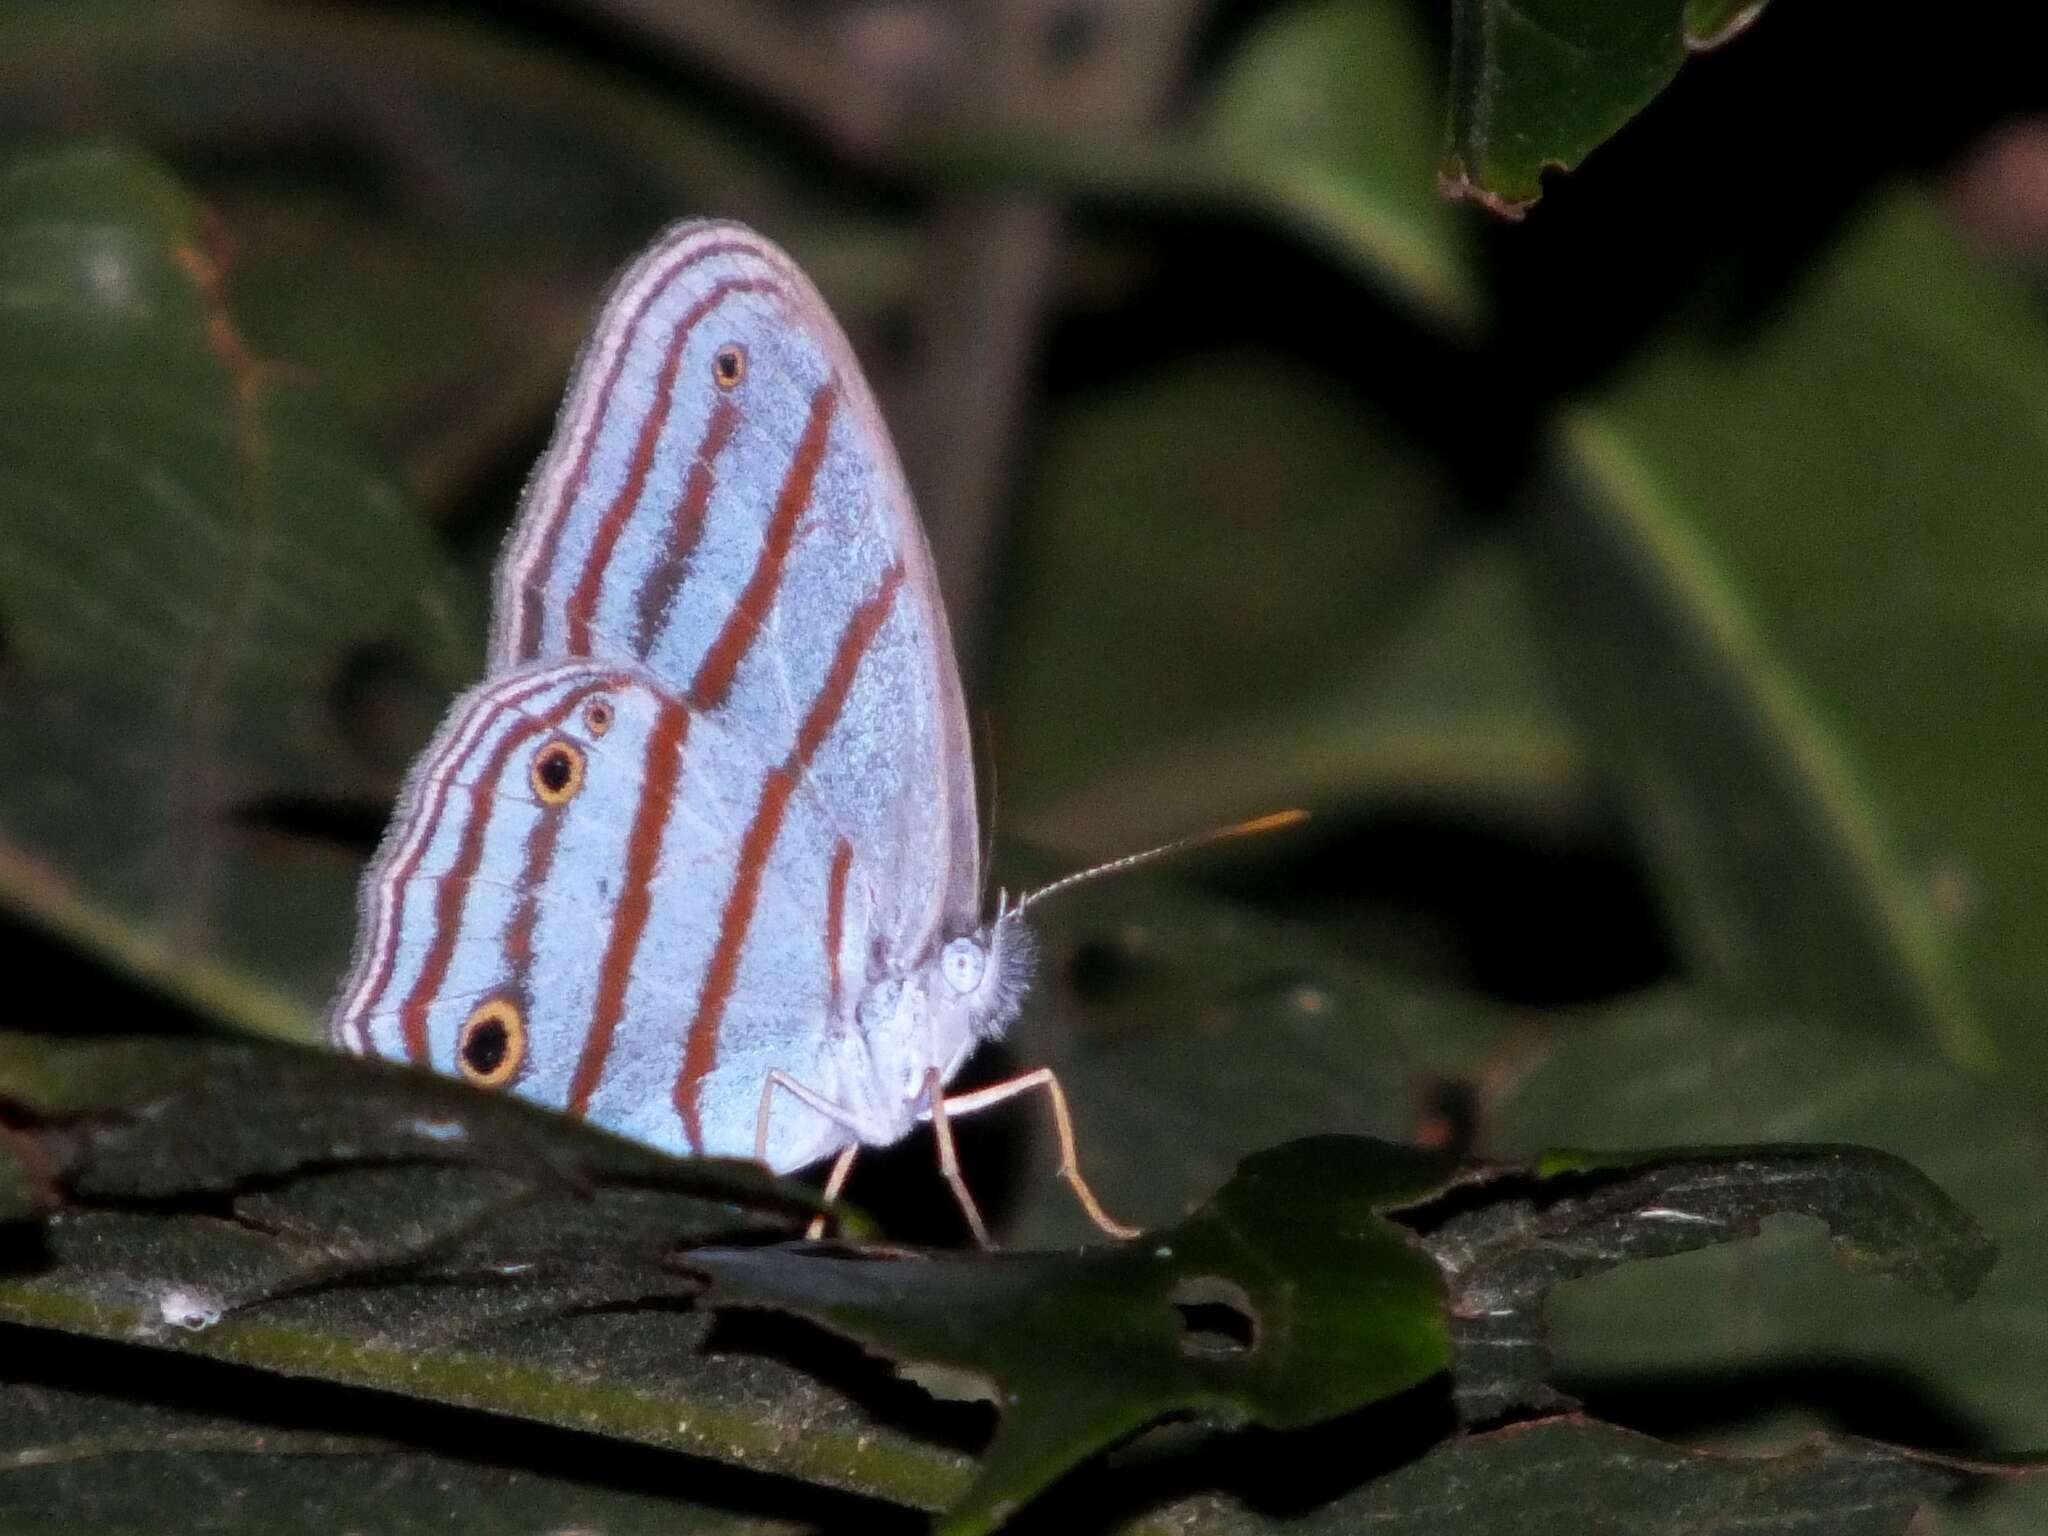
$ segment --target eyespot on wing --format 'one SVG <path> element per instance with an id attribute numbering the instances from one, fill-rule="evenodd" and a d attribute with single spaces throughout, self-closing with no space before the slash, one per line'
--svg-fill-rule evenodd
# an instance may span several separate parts
<path id="1" fill-rule="evenodd" d="M 584 753 L 575 743 L 557 737 L 542 745 L 533 756 L 530 779 L 533 790 L 543 804 L 554 807 L 565 804 L 579 792 L 584 782 L 586 763 Z"/>
<path id="2" fill-rule="evenodd" d="M 497 996 L 478 1006 L 464 1023 L 458 1036 L 456 1059 L 463 1078 L 479 1087 L 498 1088 L 515 1078 L 526 1056 L 527 1036 L 523 1012 L 512 998 Z"/>

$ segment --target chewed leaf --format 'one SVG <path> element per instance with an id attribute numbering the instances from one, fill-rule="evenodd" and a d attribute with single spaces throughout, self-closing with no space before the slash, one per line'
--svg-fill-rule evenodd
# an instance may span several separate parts
<path id="1" fill-rule="evenodd" d="M 1455 9 L 1450 142 L 1441 176 L 1446 189 L 1507 215 L 1519 215 L 1541 196 L 1544 170 L 1571 169 L 1642 110 L 1675 78 L 1690 53 L 1718 45 L 1742 30 L 1762 11 L 1768 0 L 1659 0 L 1655 3 L 1615 6 L 1600 0 L 1460 0 Z"/>
<path id="2" fill-rule="evenodd" d="M 1541 1311 L 1554 1286 L 1619 1265 L 1755 1235 L 1764 1217 L 1792 1214 L 1820 1219 L 1852 1260 L 1954 1301 L 1970 1293 L 1996 1253 L 1971 1218 L 1907 1163 L 1858 1148 L 1704 1149 L 1629 1155 L 1557 1154 L 1530 1168 L 1453 1169 L 1447 1159 L 1361 1138 L 1314 1137 L 1254 1155 L 1208 1205 L 1184 1222 L 1118 1248 L 980 1258 L 889 1249 L 858 1256 L 782 1248 L 694 1253 L 684 1262 L 711 1277 L 708 1306 L 783 1308 L 885 1353 L 937 1396 L 991 1398 L 1003 1415 L 973 1488 L 947 1517 L 946 1531 L 983 1532 L 1092 1453 L 1161 1417 L 1188 1412 L 1226 1423 L 1303 1426 L 1383 1400 L 1447 1369 L 1458 1416 L 1470 1424 L 1570 1406 L 1549 1384 Z"/>
<path id="3" fill-rule="evenodd" d="M 1808 1407 L 1861 1434 L 2015 1449 L 2048 1445 L 2048 1402 L 2036 1388 L 2048 1370 L 2048 1227 L 2041 1219 L 2038 1119 L 2033 1085 L 2020 1078 L 1990 1083 L 1925 1047 L 1872 1041 L 1856 1028 L 1825 1029 L 1773 1016 L 1717 1012 L 1694 993 L 1646 997 L 1560 1032 L 1496 1103 L 1490 1133 L 1503 1155 L 1572 1137 L 1622 1147 L 1664 1137 L 1704 1145 L 1790 1135 L 1879 1147 L 1907 1159 L 1984 1225 L 2000 1255 L 1967 1307 L 1842 1270 L 1805 1221 L 1768 1225 L 1762 1240 L 1655 1264 L 1625 1266 L 1555 1292 L 1544 1314 L 1557 1377 L 1603 1405 L 1614 1390 L 1638 1404 L 1670 1381 L 1737 1381 L 1787 1360 L 1853 1362 L 1853 1368 L 1799 1392 Z M 2032 1530 L 2044 1522 L 1978 1512 L 1979 1529 Z M 1922 1390 L 1939 1398 L 1933 1433 Z M 1903 1390 L 1869 1391 L 1871 1380 L 1900 1384 Z"/>
<path id="4" fill-rule="evenodd" d="M 1623 1265 L 1756 1236 L 1765 1217 L 1800 1215 L 1825 1224 L 1842 1259 L 1953 1303 L 1971 1296 L 1998 1254 L 1977 1222 L 1922 1173 L 1897 1157 L 1863 1148 L 1822 1146 L 1676 1150 L 1666 1153 L 1603 1154 L 1558 1151 L 1538 1160 L 1533 1174 L 1496 1169 L 1437 1202 L 1403 1213 L 1444 1267 L 1452 1301 L 1458 1360 L 1453 1373 L 1461 1417 L 1481 1423 L 1519 1409 L 1557 1407 L 1567 1401 L 1546 1384 L 1551 1363 L 1543 1310 L 1553 1287 Z"/>
<path id="5" fill-rule="evenodd" d="M 708 1305 L 789 1309 L 914 1366 L 917 1378 L 956 1394 L 987 1381 L 1002 1407 L 1002 1421 L 973 1487 L 948 1516 L 944 1530 L 984 1532 L 1079 1461 L 1164 1415 L 1185 1412 L 1286 1428 L 1316 1422 L 1411 1388 L 1441 1371 L 1450 1357 L 1440 1278 L 1428 1257 L 1380 1212 L 1434 1192 L 1451 1170 L 1444 1159 L 1361 1138 L 1324 1137 L 1292 1143 L 1251 1157 L 1203 1209 L 1180 1224 L 1113 1248 L 984 1257 L 935 1253 L 895 1259 L 779 1249 L 695 1253 L 686 1262 L 712 1278 Z"/>
<path id="6" fill-rule="evenodd" d="M 1321 1422 L 1429 1382 L 1417 1422 L 1439 1426 L 1558 1406 L 1537 1322 L 1553 1287 L 1604 1268 L 1749 1235 L 1763 1217 L 1790 1212 L 1824 1220 L 1857 1261 L 1950 1297 L 1967 1292 L 1991 1257 L 1973 1223 L 1905 1163 L 1852 1148 L 1555 1155 L 1532 1168 L 1456 1169 L 1447 1158 L 1361 1138 L 1316 1137 L 1255 1154 L 1208 1204 L 1183 1222 L 1126 1245 L 987 1257 L 915 1250 L 731 1246 L 794 1235 L 816 1198 L 747 1166 L 668 1159 L 519 1103 L 442 1079 L 265 1044 L 139 1039 L 68 1043 L 0 1036 L 0 1124 L 48 1219 L 0 1273 L 0 1320 L 597 1433 L 952 1514 L 950 1530 L 981 1530 L 1099 1450 L 1167 1414 L 1288 1427 Z M 700 1292 L 708 1274 L 710 1307 L 776 1307 L 809 1317 L 892 1358 L 938 1402 L 873 1418 L 874 1380 L 820 1355 L 721 1342 Z M 995 1400 L 1001 1423 L 980 1467 L 924 1436 L 960 1441 L 956 1400 Z"/>

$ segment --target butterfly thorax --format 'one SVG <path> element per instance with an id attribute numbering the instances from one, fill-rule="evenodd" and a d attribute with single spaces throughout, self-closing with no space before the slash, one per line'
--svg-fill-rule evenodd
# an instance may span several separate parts
<path id="1" fill-rule="evenodd" d="M 936 1068 L 941 1085 L 952 1080 L 980 1042 L 1000 1038 L 1017 1018 L 1030 983 L 1035 951 L 1031 933 L 1016 913 L 1010 910 L 973 933 L 946 941 L 926 963 L 901 975 L 884 975 L 868 988 L 847 1026 L 834 1032 L 825 1047 L 826 1069 L 832 1081 L 825 1091 L 846 1111 L 848 1138 L 884 1146 L 901 1139 L 930 1114 L 929 1073 Z"/>

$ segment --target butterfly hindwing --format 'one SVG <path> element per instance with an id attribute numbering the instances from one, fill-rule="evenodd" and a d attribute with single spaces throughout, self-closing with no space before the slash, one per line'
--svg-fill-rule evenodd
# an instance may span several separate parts
<path id="1" fill-rule="evenodd" d="M 817 1023 L 828 1018 L 872 926 L 871 884 L 818 797 L 796 782 L 776 800 L 775 859 L 739 861 L 759 814 L 760 788 L 782 770 L 753 735 L 686 706 L 644 671 L 585 661 L 514 667 L 461 698 L 415 769 L 391 832 L 365 880 L 359 952 L 331 1025 L 343 1046 L 481 1080 L 669 1150 L 751 1155 L 762 1081 L 776 1067 L 812 1083 L 827 1078 Z M 845 1129 L 789 1102 L 772 1119 L 771 1162 L 796 1168 L 845 1141 Z"/>

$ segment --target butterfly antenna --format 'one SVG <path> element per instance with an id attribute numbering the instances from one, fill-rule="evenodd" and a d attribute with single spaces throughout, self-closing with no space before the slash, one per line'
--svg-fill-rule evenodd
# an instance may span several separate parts
<path id="1" fill-rule="evenodd" d="M 1299 824 L 1308 818 L 1307 810 L 1291 809 L 1263 815 L 1122 856 L 1069 874 L 1020 896 L 1010 909 L 1012 916 L 1054 894 L 1084 882 L 1123 871 L 1176 854 L 1228 840 L 1267 833 Z"/>

